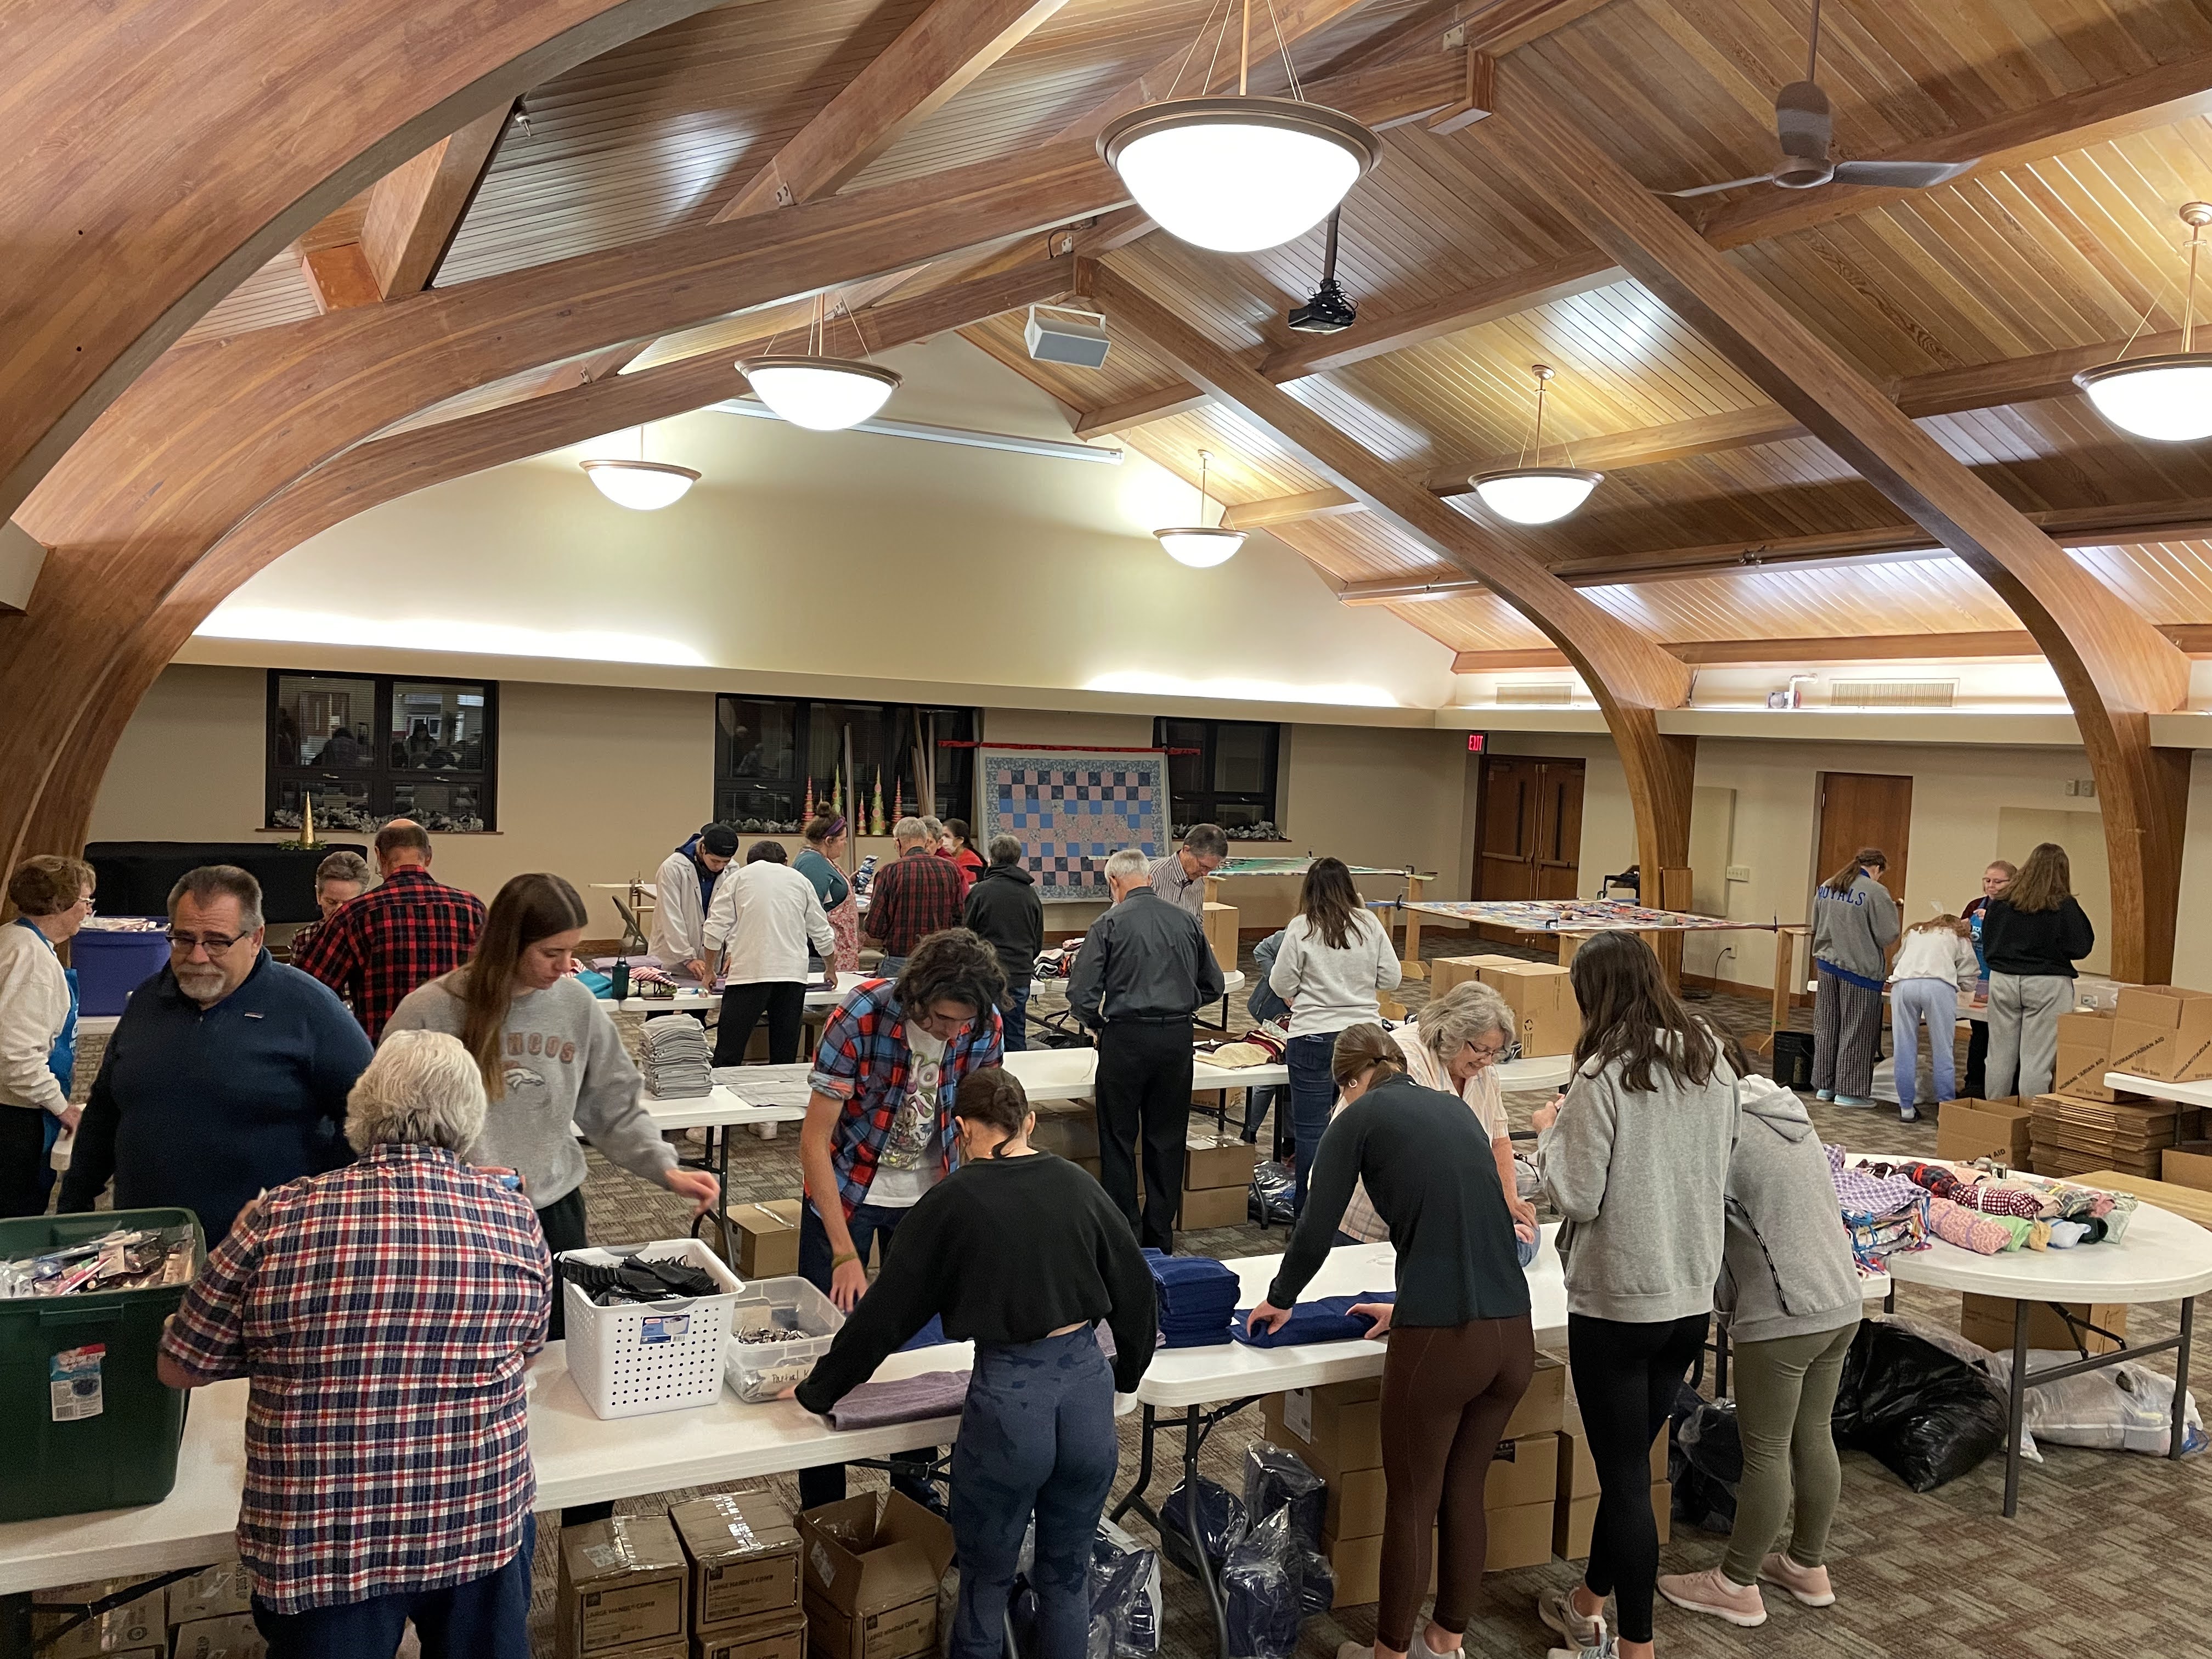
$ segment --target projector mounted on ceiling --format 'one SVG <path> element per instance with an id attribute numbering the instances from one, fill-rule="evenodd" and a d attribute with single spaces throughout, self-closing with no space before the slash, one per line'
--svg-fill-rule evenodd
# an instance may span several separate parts
<path id="1" fill-rule="evenodd" d="M 1109 347 L 1103 313 L 1066 307 L 1031 305 L 1024 332 L 1027 351 L 1033 360 L 1097 368 L 1105 362 Z"/>

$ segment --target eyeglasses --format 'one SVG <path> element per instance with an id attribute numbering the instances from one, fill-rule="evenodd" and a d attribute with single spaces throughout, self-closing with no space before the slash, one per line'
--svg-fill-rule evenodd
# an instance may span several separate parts
<path id="1" fill-rule="evenodd" d="M 210 959 L 222 956 L 240 942 L 243 936 L 195 935 L 170 930 L 167 934 L 172 953 L 190 957 L 195 950 L 204 950 Z"/>

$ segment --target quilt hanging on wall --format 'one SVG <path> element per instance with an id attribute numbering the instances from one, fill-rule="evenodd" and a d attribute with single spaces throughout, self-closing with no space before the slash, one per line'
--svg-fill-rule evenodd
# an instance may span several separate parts
<path id="1" fill-rule="evenodd" d="M 984 747 L 979 751 L 981 831 L 973 839 L 979 847 L 1002 832 L 1024 843 L 1024 864 L 1032 875 L 1043 901 L 1105 901 L 1109 896 L 1103 873 L 1106 859 L 1123 847 L 1138 847 L 1150 857 L 1159 857 L 1168 840 L 1166 757 L 1164 751 L 1096 751 Z"/>

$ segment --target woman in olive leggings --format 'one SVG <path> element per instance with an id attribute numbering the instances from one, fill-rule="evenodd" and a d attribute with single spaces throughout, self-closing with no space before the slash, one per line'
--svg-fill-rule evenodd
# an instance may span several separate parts
<path id="1" fill-rule="evenodd" d="M 1415 1084 L 1405 1074 L 1403 1051 L 1377 1024 L 1360 1024 L 1336 1036 L 1331 1071 L 1345 1103 L 1320 1138 L 1308 1194 L 1277 1278 L 1248 1322 L 1277 1330 L 1325 1258 L 1358 1181 L 1395 1244 L 1396 1302 L 1357 1308 L 1378 1322 L 1370 1336 L 1389 1338 L 1381 1397 L 1386 1509 L 1375 1656 L 1404 1659 L 1431 1575 L 1432 1527 L 1441 1538 L 1435 1607 L 1423 1640 L 1430 1654 L 1460 1651 L 1486 1555 L 1484 1483 L 1498 1437 L 1534 1374 L 1529 1289 L 1516 1255 L 1516 1237 L 1486 1129 L 1458 1097 Z M 1346 1643 L 1339 1659 L 1361 1659 L 1367 1648 Z"/>

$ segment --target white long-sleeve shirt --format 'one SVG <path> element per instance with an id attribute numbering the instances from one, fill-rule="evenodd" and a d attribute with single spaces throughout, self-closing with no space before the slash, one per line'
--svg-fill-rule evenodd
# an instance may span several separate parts
<path id="1" fill-rule="evenodd" d="M 11 922 L 0 926 L 0 1104 L 46 1110 L 59 1116 L 70 1103 L 47 1063 L 54 1043 L 67 1019 L 70 1002 L 67 980 L 52 946 L 36 928 Z"/>
<path id="2" fill-rule="evenodd" d="M 679 849 L 665 860 L 656 877 L 657 897 L 649 947 L 653 955 L 672 972 L 691 960 L 704 959 L 708 952 L 705 939 L 706 910 L 701 901 L 698 868 L 689 854 Z M 717 895 L 735 871 L 728 866 L 715 878 Z"/>
<path id="3" fill-rule="evenodd" d="M 1970 985 L 1979 976 L 1979 963 L 1971 942 L 1946 928 L 1905 932 L 1889 980 L 1892 983 L 1911 979 L 1934 979 L 1957 986 L 1963 981 Z"/>
<path id="4" fill-rule="evenodd" d="M 1269 976 L 1270 988 L 1292 1004 L 1291 1036 L 1336 1033 L 1359 1023 L 1380 1021 L 1377 992 L 1399 987 L 1403 974 L 1388 930 L 1364 908 L 1353 913 L 1347 945 L 1340 951 L 1310 935 L 1304 917 L 1294 917 L 1284 930 L 1284 939 Z"/>
<path id="5" fill-rule="evenodd" d="M 836 939 L 811 881 L 787 865 L 765 860 L 728 868 L 718 881 L 703 928 L 707 955 L 726 948 L 730 955 L 725 975 L 729 983 L 808 982 L 817 977 L 809 966 L 809 944 L 825 962 L 834 960 Z"/>

